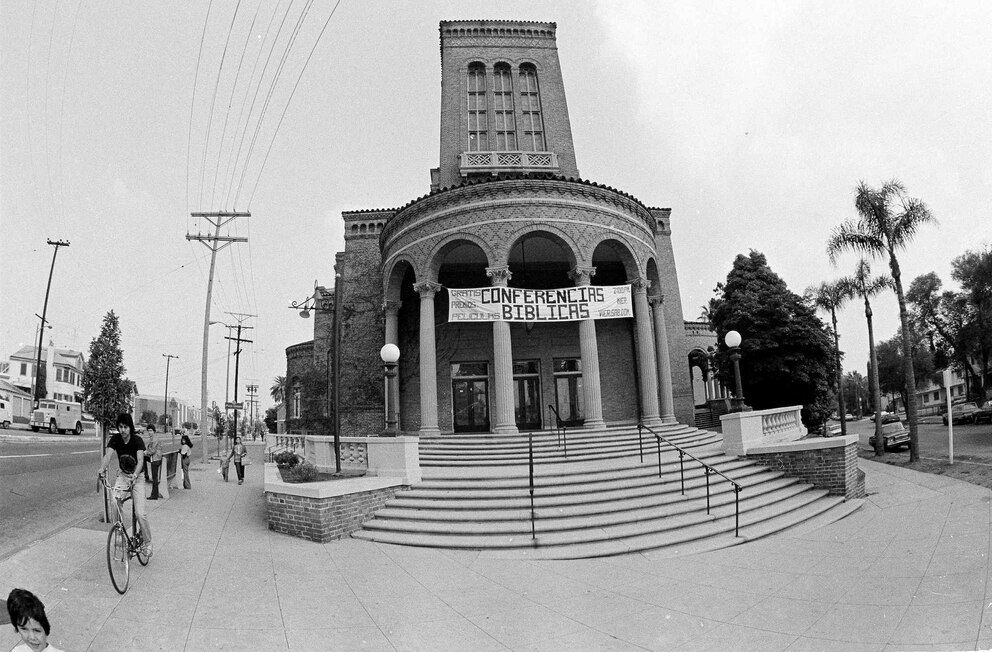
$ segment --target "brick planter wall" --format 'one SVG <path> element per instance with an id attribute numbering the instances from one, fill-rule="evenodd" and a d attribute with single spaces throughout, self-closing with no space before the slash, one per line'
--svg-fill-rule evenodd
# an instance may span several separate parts
<path id="1" fill-rule="evenodd" d="M 809 439 L 784 445 L 761 447 L 748 452 L 746 458 L 776 471 L 783 472 L 786 477 L 797 478 L 818 488 L 827 489 L 831 495 L 841 495 L 848 499 L 865 498 L 864 473 L 858 468 L 857 436 Z"/>
<path id="2" fill-rule="evenodd" d="M 267 492 L 268 529 L 322 543 L 345 537 L 356 530 L 390 499 L 407 487 L 390 487 L 321 498 Z"/>
<path id="3" fill-rule="evenodd" d="M 357 530 L 391 499 L 398 493 L 411 488 L 399 479 L 380 477 L 361 477 L 309 483 L 292 484 L 284 482 L 275 464 L 265 463 L 264 468 L 268 529 L 322 543 L 342 538 Z"/>

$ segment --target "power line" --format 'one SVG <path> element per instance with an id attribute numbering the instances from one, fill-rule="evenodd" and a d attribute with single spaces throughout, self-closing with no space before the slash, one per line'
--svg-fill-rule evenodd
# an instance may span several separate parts
<path id="1" fill-rule="evenodd" d="M 341 0 L 337 0 L 315 41 L 313 46 L 305 61 L 303 66 L 295 83 L 283 111 L 277 124 L 268 148 L 261 164 L 257 178 L 247 204 L 250 207 L 263 171 L 277 134 L 290 105 L 293 97 L 312 56 L 330 21 L 340 4 Z"/>
<path id="2" fill-rule="evenodd" d="M 189 194 L 189 183 L 190 161 L 193 120 L 196 90 L 198 79 L 198 75 L 204 44 L 206 31 L 213 0 L 210 0 L 207 11 L 201 36 L 200 47 L 198 52 L 197 63 L 195 71 L 190 110 L 190 116 L 187 146 L 186 187 L 186 196 L 187 212 L 190 207 Z"/>

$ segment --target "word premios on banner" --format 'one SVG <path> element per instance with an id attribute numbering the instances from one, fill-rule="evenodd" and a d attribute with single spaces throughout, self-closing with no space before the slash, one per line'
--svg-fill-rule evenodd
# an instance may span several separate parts
<path id="1" fill-rule="evenodd" d="M 571 321 L 587 319 L 604 319 L 633 317 L 630 285 L 614 286 L 588 286 L 543 290 L 501 287 L 458 289 L 449 288 L 449 321 L 516 321 L 523 322 L 546 321 Z"/>

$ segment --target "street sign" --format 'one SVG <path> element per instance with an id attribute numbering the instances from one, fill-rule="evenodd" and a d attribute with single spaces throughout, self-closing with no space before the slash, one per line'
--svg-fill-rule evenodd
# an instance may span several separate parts
<path id="1" fill-rule="evenodd" d="M 243 402 L 225 402 L 225 408 L 229 410 L 243 410 Z"/>

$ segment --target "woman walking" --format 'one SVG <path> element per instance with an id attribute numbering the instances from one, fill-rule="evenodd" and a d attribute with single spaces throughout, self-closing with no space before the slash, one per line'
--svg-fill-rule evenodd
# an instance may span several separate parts
<path id="1" fill-rule="evenodd" d="M 229 461 L 233 458 L 238 477 L 238 484 L 241 485 L 244 481 L 244 465 L 251 463 L 248 459 L 248 450 L 241 442 L 241 438 L 236 436 L 235 442 L 227 459 Z"/>
<path id="2" fill-rule="evenodd" d="M 190 454 L 193 445 L 191 440 L 187 434 L 183 434 L 181 440 L 180 459 L 183 475 L 183 489 L 191 489 L 191 483 L 189 477 Z"/>

